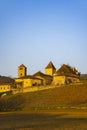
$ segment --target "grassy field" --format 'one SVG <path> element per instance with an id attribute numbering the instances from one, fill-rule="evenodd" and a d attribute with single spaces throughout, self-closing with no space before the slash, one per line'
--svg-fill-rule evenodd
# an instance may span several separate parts
<path id="1" fill-rule="evenodd" d="M 69 85 L 55 88 L 47 90 L 33 92 L 21 94 L 11 95 L 5 96 L 0 98 L 0 112 L 1 110 L 0 117 L 0 130 L 87 130 L 87 84 L 86 82 L 83 84 L 73 85 Z M 3 111 L 11 111 L 9 112 L 1 112 Z"/>
<path id="2" fill-rule="evenodd" d="M 13 95 L 5 96 L 0 98 L 0 111 L 4 111 L 19 110 L 19 109 L 22 110 L 39 109 L 53 109 L 51 110 L 56 109 L 87 109 L 87 82 L 83 83 L 85 84 L 70 85 L 59 87 L 58 87 L 51 89 L 39 91 L 24 93 Z"/>
<path id="3" fill-rule="evenodd" d="M 8 113 L 1 113 L 0 116 L 0 130 L 87 130 L 87 111 L 75 110 L 77 111 L 73 110 L 74 111 L 66 110 L 54 110 L 56 111 L 51 110 L 47 111 L 48 110 L 33 110 L 29 111 L 16 112 Z"/>
<path id="4" fill-rule="evenodd" d="M 78 107 L 87 107 L 87 84 L 86 82 L 83 86 L 83 84 L 79 85 L 73 85 L 69 86 L 71 85 L 61 87 L 57 87 L 53 89 L 46 90 L 34 92 L 23 94 L 23 98 L 25 98 L 25 102 L 24 105 L 26 109 L 29 108 L 44 108 L 42 109 L 47 108 L 53 108 L 51 109 L 55 108 L 55 109 L 59 107 L 72 107 L 70 106 L 75 107 L 73 106 Z"/>

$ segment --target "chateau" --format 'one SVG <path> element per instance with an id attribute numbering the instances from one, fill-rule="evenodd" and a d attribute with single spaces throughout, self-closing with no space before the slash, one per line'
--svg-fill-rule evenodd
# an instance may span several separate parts
<path id="1" fill-rule="evenodd" d="M 33 89 L 36 86 L 49 86 L 53 85 L 53 86 L 57 85 L 61 85 L 73 83 L 76 83 L 80 81 L 80 73 L 73 67 L 71 67 L 68 65 L 63 64 L 57 71 L 53 63 L 52 62 L 51 60 L 45 68 L 45 73 L 43 73 L 40 71 L 37 72 L 32 75 L 27 75 L 27 68 L 26 66 L 22 64 L 19 66 L 18 67 L 18 77 L 14 79 L 14 83 L 13 81 L 8 83 L 0 83 L 0 92 L 4 92 L 9 91 L 14 89 L 12 88 L 18 89 L 16 90 L 21 90 L 21 91 L 28 88 L 28 89 L 32 87 Z"/>
<path id="2" fill-rule="evenodd" d="M 25 87 L 36 86 L 43 86 L 44 84 L 44 86 L 48 85 L 52 85 L 51 84 L 53 80 L 53 75 L 56 71 L 56 69 L 53 64 L 54 63 L 50 62 L 49 63 L 45 68 L 45 74 L 40 71 L 39 71 L 32 75 L 27 75 L 27 70 L 26 66 L 23 65 L 23 64 L 18 67 L 18 78 L 15 79 L 15 81 L 18 87 L 27 88 Z"/>
<path id="3" fill-rule="evenodd" d="M 57 71 L 55 67 L 52 62 L 51 60 L 45 68 L 45 74 L 40 71 L 39 71 L 32 75 L 27 75 L 27 67 L 23 65 L 23 64 L 18 67 L 18 78 L 15 79 L 15 81 L 18 87 L 26 88 L 28 87 L 35 86 L 39 86 L 54 85 L 59 85 L 66 84 L 75 83 L 80 81 L 80 74 L 73 66 L 73 68 L 68 65 L 63 64 Z"/>

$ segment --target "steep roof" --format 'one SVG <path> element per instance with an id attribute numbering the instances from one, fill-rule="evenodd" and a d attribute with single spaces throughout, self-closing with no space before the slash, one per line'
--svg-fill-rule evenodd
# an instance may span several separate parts
<path id="1" fill-rule="evenodd" d="M 33 76 L 45 76 L 45 74 L 40 71 L 36 72 Z"/>
<path id="2" fill-rule="evenodd" d="M 43 78 L 52 78 L 52 76 L 45 74 L 40 71 L 39 71 L 34 74 L 32 75 L 35 76 L 39 76 Z"/>
<path id="3" fill-rule="evenodd" d="M 22 64 L 18 67 L 25 67 L 25 68 L 27 67 L 23 64 Z"/>
<path id="4" fill-rule="evenodd" d="M 27 75 L 27 76 L 16 78 L 17 79 L 37 79 L 41 80 L 41 79 L 36 77 L 32 75 Z"/>
<path id="5" fill-rule="evenodd" d="M 47 69 L 51 68 L 56 70 L 55 66 L 53 65 L 52 61 L 48 62 L 50 63 L 44 68 Z"/>
<path id="6" fill-rule="evenodd" d="M 75 77 L 79 77 L 79 75 L 77 75 L 75 71 L 68 65 L 63 64 L 56 72 L 55 75 L 62 76 L 66 76 Z"/>

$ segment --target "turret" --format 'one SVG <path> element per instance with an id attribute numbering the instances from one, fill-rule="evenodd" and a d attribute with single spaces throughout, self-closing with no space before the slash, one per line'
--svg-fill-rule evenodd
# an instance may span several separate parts
<path id="1" fill-rule="evenodd" d="M 22 64 L 19 66 L 18 67 L 18 78 L 25 77 L 27 74 L 27 67 Z"/>
<path id="2" fill-rule="evenodd" d="M 45 74 L 53 76 L 53 75 L 56 71 L 56 69 L 51 60 L 49 63 L 45 68 Z"/>

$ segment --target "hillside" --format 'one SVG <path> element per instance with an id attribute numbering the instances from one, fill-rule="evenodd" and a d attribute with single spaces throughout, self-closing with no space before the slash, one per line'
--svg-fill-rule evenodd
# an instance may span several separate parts
<path id="1" fill-rule="evenodd" d="M 24 94 L 23 97 L 26 99 L 24 104 L 25 104 L 24 106 L 28 108 L 29 107 L 38 107 L 36 108 L 40 107 L 41 109 L 41 107 L 45 108 L 50 107 L 68 106 L 83 106 L 87 105 L 87 83 L 83 85 L 73 85 L 69 86 L 71 85 L 66 86 L 47 90 L 35 92 L 29 93 Z"/>
<path id="2" fill-rule="evenodd" d="M 40 91 L 32 92 L 21 94 L 7 96 L 0 98 L 0 108 L 1 112 L 3 110 L 13 110 L 22 109 L 26 110 L 31 109 L 56 109 L 60 107 L 87 107 L 87 83 L 84 83 L 84 85 L 80 84 L 82 85 L 69 85 L 62 87 L 57 87 L 53 89 L 46 90 Z"/>
<path id="3" fill-rule="evenodd" d="M 14 83 L 15 81 L 15 80 L 9 77 L 4 76 L 0 76 L 0 84 L 5 84 Z"/>

